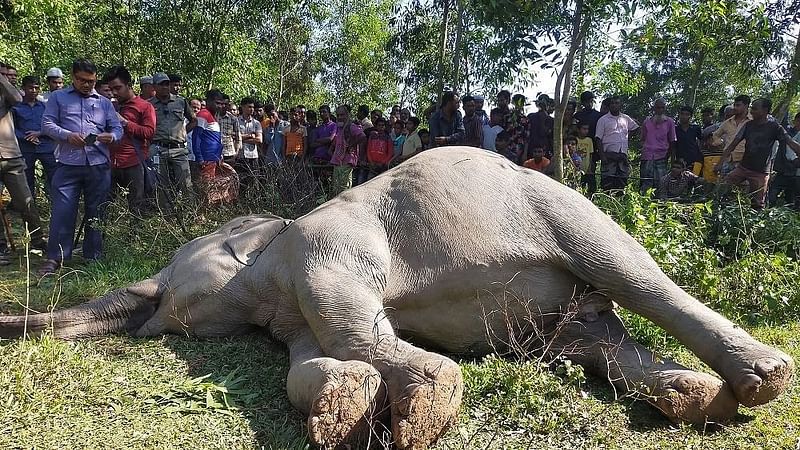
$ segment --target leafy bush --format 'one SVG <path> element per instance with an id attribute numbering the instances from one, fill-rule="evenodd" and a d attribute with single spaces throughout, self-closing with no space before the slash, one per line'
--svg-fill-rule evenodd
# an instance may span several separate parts
<path id="1" fill-rule="evenodd" d="M 683 204 L 671 202 L 656 202 L 629 189 L 621 197 L 612 197 L 601 194 L 595 196 L 595 203 L 610 215 L 650 253 L 668 276 L 697 298 L 735 320 L 764 323 L 797 319 L 800 315 L 800 284 L 797 280 L 800 269 L 797 258 L 800 251 L 800 214 L 788 209 L 776 208 L 754 212 L 746 201 L 731 205 L 715 205 L 711 203 Z"/>

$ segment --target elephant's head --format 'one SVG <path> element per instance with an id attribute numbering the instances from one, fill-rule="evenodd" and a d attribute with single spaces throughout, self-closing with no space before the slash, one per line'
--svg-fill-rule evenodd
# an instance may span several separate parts
<path id="1" fill-rule="evenodd" d="M 274 216 L 248 216 L 232 220 L 213 233 L 193 240 L 179 249 L 168 266 L 152 277 L 125 288 L 115 290 L 95 300 L 62 310 L 25 316 L 0 316 L 0 337 L 10 338 L 39 333 L 52 326 L 54 336 L 65 339 L 74 339 L 123 332 L 138 336 L 147 336 L 165 333 L 186 333 L 204 336 L 221 336 L 241 333 L 256 325 L 263 324 L 270 302 L 264 302 L 271 289 L 266 280 L 260 283 L 255 294 L 246 270 L 268 261 L 260 255 L 273 249 L 271 245 L 290 222 Z"/>

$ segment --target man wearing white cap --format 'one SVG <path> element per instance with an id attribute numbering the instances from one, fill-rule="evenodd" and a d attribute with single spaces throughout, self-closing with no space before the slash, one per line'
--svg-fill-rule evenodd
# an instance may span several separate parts
<path id="1" fill-rule="evenodd" d="M 42 93 L 40 100 L 46 103 L 52 93 L 63 88 L 64 84 L 64 79 L 63 72 L 58 67 L 53 67 L 48 70 L 46 74 L 46 78 L 48 86 L 48 92 Z"/>

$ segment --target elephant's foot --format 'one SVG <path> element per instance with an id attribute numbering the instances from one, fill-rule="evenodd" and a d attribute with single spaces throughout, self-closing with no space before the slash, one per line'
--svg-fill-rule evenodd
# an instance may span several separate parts
<path id="1" fill-rule="evenodd" d="M 791 357 L 776 349 L 754 341 L 745 348 L 733 346 L 731 361 L 721 374 L 729 382 L 736 397 L 741 404 L 750 407 L 764 404 L 774 399 L 789 387 L 794 376 L 795 366 Z"/>
<path id="2" fill-rule="evenodd" d="M 312 403 L 308 421 L 309 435 L 314 443 L 324 448 L 334 448 L 344 443 L 354 442 L 367 437 L 374 416 L 383 409 L 385 402 L 385 392 L 380 375 L 376 369 L 367 363 L 356 361 L 346 361 L 329 375 L 330 381 L 324 384 Z"/>
<path id="3" fill-rule="evenodd" d="M 710 375 L 693 371 L 672 361 L 658 357 L 648 349 L 632 340 L 618 316 L 611 310 L 598 315 L 591 321 L 574 321 L 567 324 L 559 335 L 555 336 L 551 346 L 553 353 L 561 354 L 582 365 L 589 371 L 605 377 L 621 391 L 643 396 L 672 421 L 699 424 L 729 421 L 737 414 L 738 402 L 731 385 Z"/>
<path id="4" fill-rule="evenodd" d="M 707 422 L 728 422 L 736 415 L 738 407 L 738 401 L 726 383 L 711 375 L 684 369 L 674 369 L 661 371 L 652 375 L 656 378 L 656 385 L 648 392 L 641 392 L 647 396 L 648 401 L 661 411 L 667 418 L 674 422 L 685 422 L 693 424 L 703 424 Z"/>
<path id="5" fill-rule="evenodd" d="M 445 358 L 428 361 L 424 366 L 424 381 L 411 383 L 405 386 L 399 395 L 392 399 L 392 430 L 396 446 L 401 449 L 425 449 L 439 438 L 456 419 L 463 393 L 463 381 L 460 367 L 454 362 Z"/>

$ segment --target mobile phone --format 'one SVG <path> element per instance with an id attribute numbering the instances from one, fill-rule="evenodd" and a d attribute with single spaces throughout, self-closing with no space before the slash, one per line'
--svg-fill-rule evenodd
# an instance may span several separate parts
<path id="1" fill-rule="evenodd" d="M 92 134 L 87 135 L 84 139 L 85 144 L 88 145 L 92 145 L 96 142 L 97 136 L 97 135 L 92 133 Z"/>

